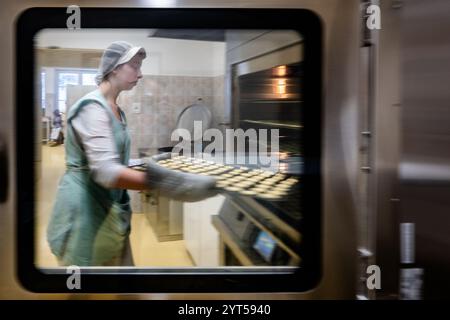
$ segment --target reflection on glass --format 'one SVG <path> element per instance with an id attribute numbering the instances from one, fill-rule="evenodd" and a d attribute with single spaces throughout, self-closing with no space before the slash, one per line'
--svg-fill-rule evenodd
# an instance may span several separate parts
<path id="1" fill-rule="evenodd" d="M 266 261 L 270 263 L 276 244 L 274 240 L 265 232 L 261 231 L 258 235 L 254 245 L 253 247 Z"/>
<path id="2" fill-rule="evenodd" d="M 58 85 L 61 86 L 65 86 L 68 84 L 78 84 L 78 74 L 74 73 L 60 73 L 59 76 L 59 81 Z"/>
<path id="3" fill-rule="evenodd" d="M 66 104 L 65 100 L 58 100 L 58 110 L 63 111 L 66 109 Z"/>
<path id="4" fill-rule="evenodd" d="M 41 92 L 40 90 L 41 98 L 41 108 L 44 109 L 46 108 L 45 95 L 46 95 L 45 84 L 45 72 L 41 72 L 41 83 L 40 81 L 41 87 Z"/>
<path id="5" fill-rule="evenodd" d="M 82 85 L 96 85 L 95 80 L 96 73 L 83 73 L 82 76 Z"/>
<path id="6" fill-rule="evenodd" d="M 64 86 L 60 86 L 58 89 L 58 100 L 61 100 L 65 101 L 66 99 L 66 87 Z"/>
<path id="7" fill-rule="evenodd" d="M 287 67 L 284 65 L 280 66 L 279 65 L 276 69 L 277 72 L 276 72 L 278 76 L 283 77 L 287 74 L 286 73 Z"/>
<path id="8" fill-rule="evenodd" d="M 58 252 L 50 250 L 47 231 L 60 181 L 67 169 L 66 141 L 78 143 L 81 150 L 87 146 L 78 141 L 85 135 L 93 139 L 103 137 L 100 122 L 93 133 L 78 132 L 78 139 L 70 140 L 70 130 L 75 129 L 67 121 L 76 102 L 82 97 L 96 89 L 95 79 L 100 60 L 105 49 L 112 41 L 123 40 L 146 49 L 147 58 L 142 61 L 141 77 L 136 84 L 124 77 L 130 84 L 119 96 L 116 102 L 126 116 L 129 138 L 130 163 L 139 164 L 146 158 L 170 149 L 175 144 L 170 138 L 177 125 L 178 117 L 186 107 L 196 104 L 204 105 L 211 114 L 210 128 L 222 130 L 221 123 L 233 120 L 233 129 L 279 130 L 279 166 L 276 173 L 256 167 L 238 168 L 232 165 L 221 173 L 218 163 L 196 162 L 193 174 L 207 175 L 206 165 L 213 166 L 218 180 L 228 181 L 240 192 L 229 192 L 224 187 L 219 195 L 197 202 L 182 202 L 160 195 L 157 189 L 128 192 L 132 214 L 129 223 L 131 234 L 118 242 L 123 248 L 123 256 L 117 257 L 114 263 L 101 266 L 120 265 L 142 267 L 213 267 L 244 266 L 248 267 L 291 266 L 297 267 L 301 261 L 299 253 L 301 220 L 300 203 L 298 195 L 301 180 L 302 150 L 302 49 L 299 35 L 287 30 L 291 45 L 287 61 L 281 61 L 276 56 L 276 52 L 287 49 L 276 41 L 281 31 L 251 30 L 265 36 L 257 37 L 253 41 L 263 41 L 271 49 L 253 53 L 241 61 L 233 61 L 233 67 L 246 63 L 245 72 L 234 72 L 231 78 L 226 77 L 227 49 L 228 45 L 249 42 L 245 38 L 246 30 L 216 30 L 210 33 L 199 30 L 176 30 L 154 29 L 149 37 L 149 30 L 86 30 L 82 32 L 52 29 L 40 32 L 36 42 L 41 56 L 39 70 L 45 70 L 47 82 L 41 81 L 42 96 L 48 98 L 45 114 L 51 118 L 55 109 L 62 111 L 62 132 L 65 138 L 63 143 L 41 146 L 40 177 L 37 190 L 36 264 L 41 267 L 57 267 L 61 262 L 56 258 Z M 67 235 L 67 241 L 84 234 L 69 220 L 61 222 L 61 230 L 73 228 Z M 102 141 L 94 154 L 99 159 L 106 159 L 116 152 L 103 152 L 111 146 L 111 141 Z M 96 175 L 92 168 L 92 161 L 86 157 L 85 167 L 75 169 L 77 175 L 85 169 L 95 182 Z M 85 204 L 91 201 L 74 192 L 72 202 Z M 48 57 L 56 57 L 51 46 L 57 46 L 61 55 L 54 61 Z M 225 90 L 230 83 L 234 89 L 230 96 Z M 281 195 L 275 201 L 264 196 L 277 194 Z M 219 153 L 235 152 L 227 149 L 214 150 Z M 58 248 L 64 252 L 66 243 L 62 242 Z M 144 171 L 143 167 L 136 165 L 133 170 Z M 113 228 L 107 232 L 122 232 Z M 268 153 L 276 148 L 269 145 Z M 95 123 L 96 117 L 86 122 Z M 233 113 L 235 118 L 227 119 Z M 226 102 L 230 97 L 231 105 Z"/>
<path id="9" fill-rule="evenodd" d="M 279 96 L 281 98 L 285 98 L 286 96 L 286 79 L 277 79 L 276 82 L 276 92 Z"/>

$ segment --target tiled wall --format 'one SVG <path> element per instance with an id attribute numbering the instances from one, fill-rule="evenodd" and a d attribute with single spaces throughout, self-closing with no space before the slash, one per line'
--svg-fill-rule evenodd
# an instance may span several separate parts
<path id="1" fill-rule="evenodd" d="M 210 77 L 170 76 L 144 76 L 133 90 L 121 93 L 118 103 L 124 110 L 127 116 L 132 141 L 131 152 L 131 157 L 138 157 L 138 148 L 154 148 L 173 145 L 174 143 L 170 142 L 170 137 L 172 132 L 175 128 L 177 117 L 185 107 L 196 102 L 198 98 L 202 98 L 205 105 L 209 107 L 213 116 L 212 127 L 219 128 L 218 124 L 223 121 L 224 113 L 224 99 L 223 86 L 224 76 Z M 133 103 L 141 103 L 141 113 L 133 113 Z"/>
<path id="2" fill-rule="evenodd" d="M 224 76 L 219 76 L 212 78 L 213 86 L 213 99 L 212 106 L 213 120 L 212 127 L 221 129 L 219 124 L 225 122 L 225 104 L 224 89 L 225 91 L 224 84 Z"/>

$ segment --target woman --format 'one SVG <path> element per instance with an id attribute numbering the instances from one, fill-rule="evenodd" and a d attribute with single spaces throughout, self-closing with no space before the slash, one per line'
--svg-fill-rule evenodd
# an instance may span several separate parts
<path id="1" fill-rule="evenodd" d="M 135 47 L 123 40 L 112 43 L 103 53 L 96 79 L 99 88 L 81 98 L 70 109 L 67 119 L 67 134 L 65 146 L 66 156 L 66 171 L 60 182 L 53 211 L 47 231 L 48 242 L 60 265 L 96 266 L 115 265 L 133 265 L 129 242 L 131 211 L 127 189 L 140 190 L 152 188 L 159 188 L 161 194 L 185 201 L 197 201 L 215 194 L 215 182 L 212 178 L 175 172 L 160 167 L 150 161 L 145 172 L 136 171 L 127 167 L 130 149 L 130 140 L 125 115 L 116 102 L 120 92 L 132 89 L 142 77 L 141 68 L 142 62 L 146 57 L 146 51 L 141 47 Z"/>

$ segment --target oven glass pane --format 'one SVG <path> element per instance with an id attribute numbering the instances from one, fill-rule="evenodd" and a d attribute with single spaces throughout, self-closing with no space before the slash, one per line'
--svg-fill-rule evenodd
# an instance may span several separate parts
<path id="1" fill-rule="evenodd" d="M 302 225 L 301 198 L 303 106 L 302 98 L 303 72 L 303 43 L 301 35 L 291 30 L 261 30 L 85 29 L 79 30 L 45 29 L 36 35 L 37 89 L 45 100 L 45 109 L 40 99 L 35 102 L 43 121 L 39 121 L 40 134 L 37 141 L 36 176 L 37 194 L 36 213 L 35 264 L 42 269 L 74 264 L 81 266 L 130 266 L 138 268 L 206 267 L 217 268 L 241 266 L 250 268 L 269 267 L 301 267 Z M 214 193 L 204 193 L 195 202 L 188 193 L 174 190 L 190 184 L 199 187 L 197 180 L 179 180 L 168 189 L 152 175 L 151 189 L 141 190 L 135 185 L 145 177 L 147 160 L 153 157 L 156 167 L 167 171 L 161 179 L 176 172 L 197 177 L 214 179 L 217 187 Z M 122 41 L 103 58 L 104 50 L 114 41 Z M 154 157 L 167 152 L 169 156 L 158 162 Z M 135 174 L 140 177 L 132 183 L 126 177 Z M 124 41 L 140 48 L 129 48 Z M 125 116 L 119 115 L 119 107 Z"/>

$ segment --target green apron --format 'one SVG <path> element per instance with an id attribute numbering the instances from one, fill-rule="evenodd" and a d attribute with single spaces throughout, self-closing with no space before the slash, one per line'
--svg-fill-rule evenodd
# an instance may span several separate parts
<path id="1" fill-rule="evenodd" d="M 100 104 L 108 113 L 111 119 L 112 129 L 115 143 L 120 156 L 120 160 L 123 165 L 127 165 L 129 160 L 130 140 L 124 113 L 120 110 L 123 122 L 119 121 L 114 115 L 105 99 L 98 89 L 81 98 L 71 107 L 67 119 L 67 136 L 65 141 L 66 163 L 66 171 L 59 184 L 55 203 L 47 231 L 47 238 L 53 254 L 65 265 L 92 266 L 99 266 L 105 264 L 121 255 L 130 232 L 131 208 L 127 191 L 120 189 L 107 189 L 96 183 L 93 179 L 88 165 L 88 161 L 82 145 L 71 123 L 83 106 L 93 102 Z"/>

